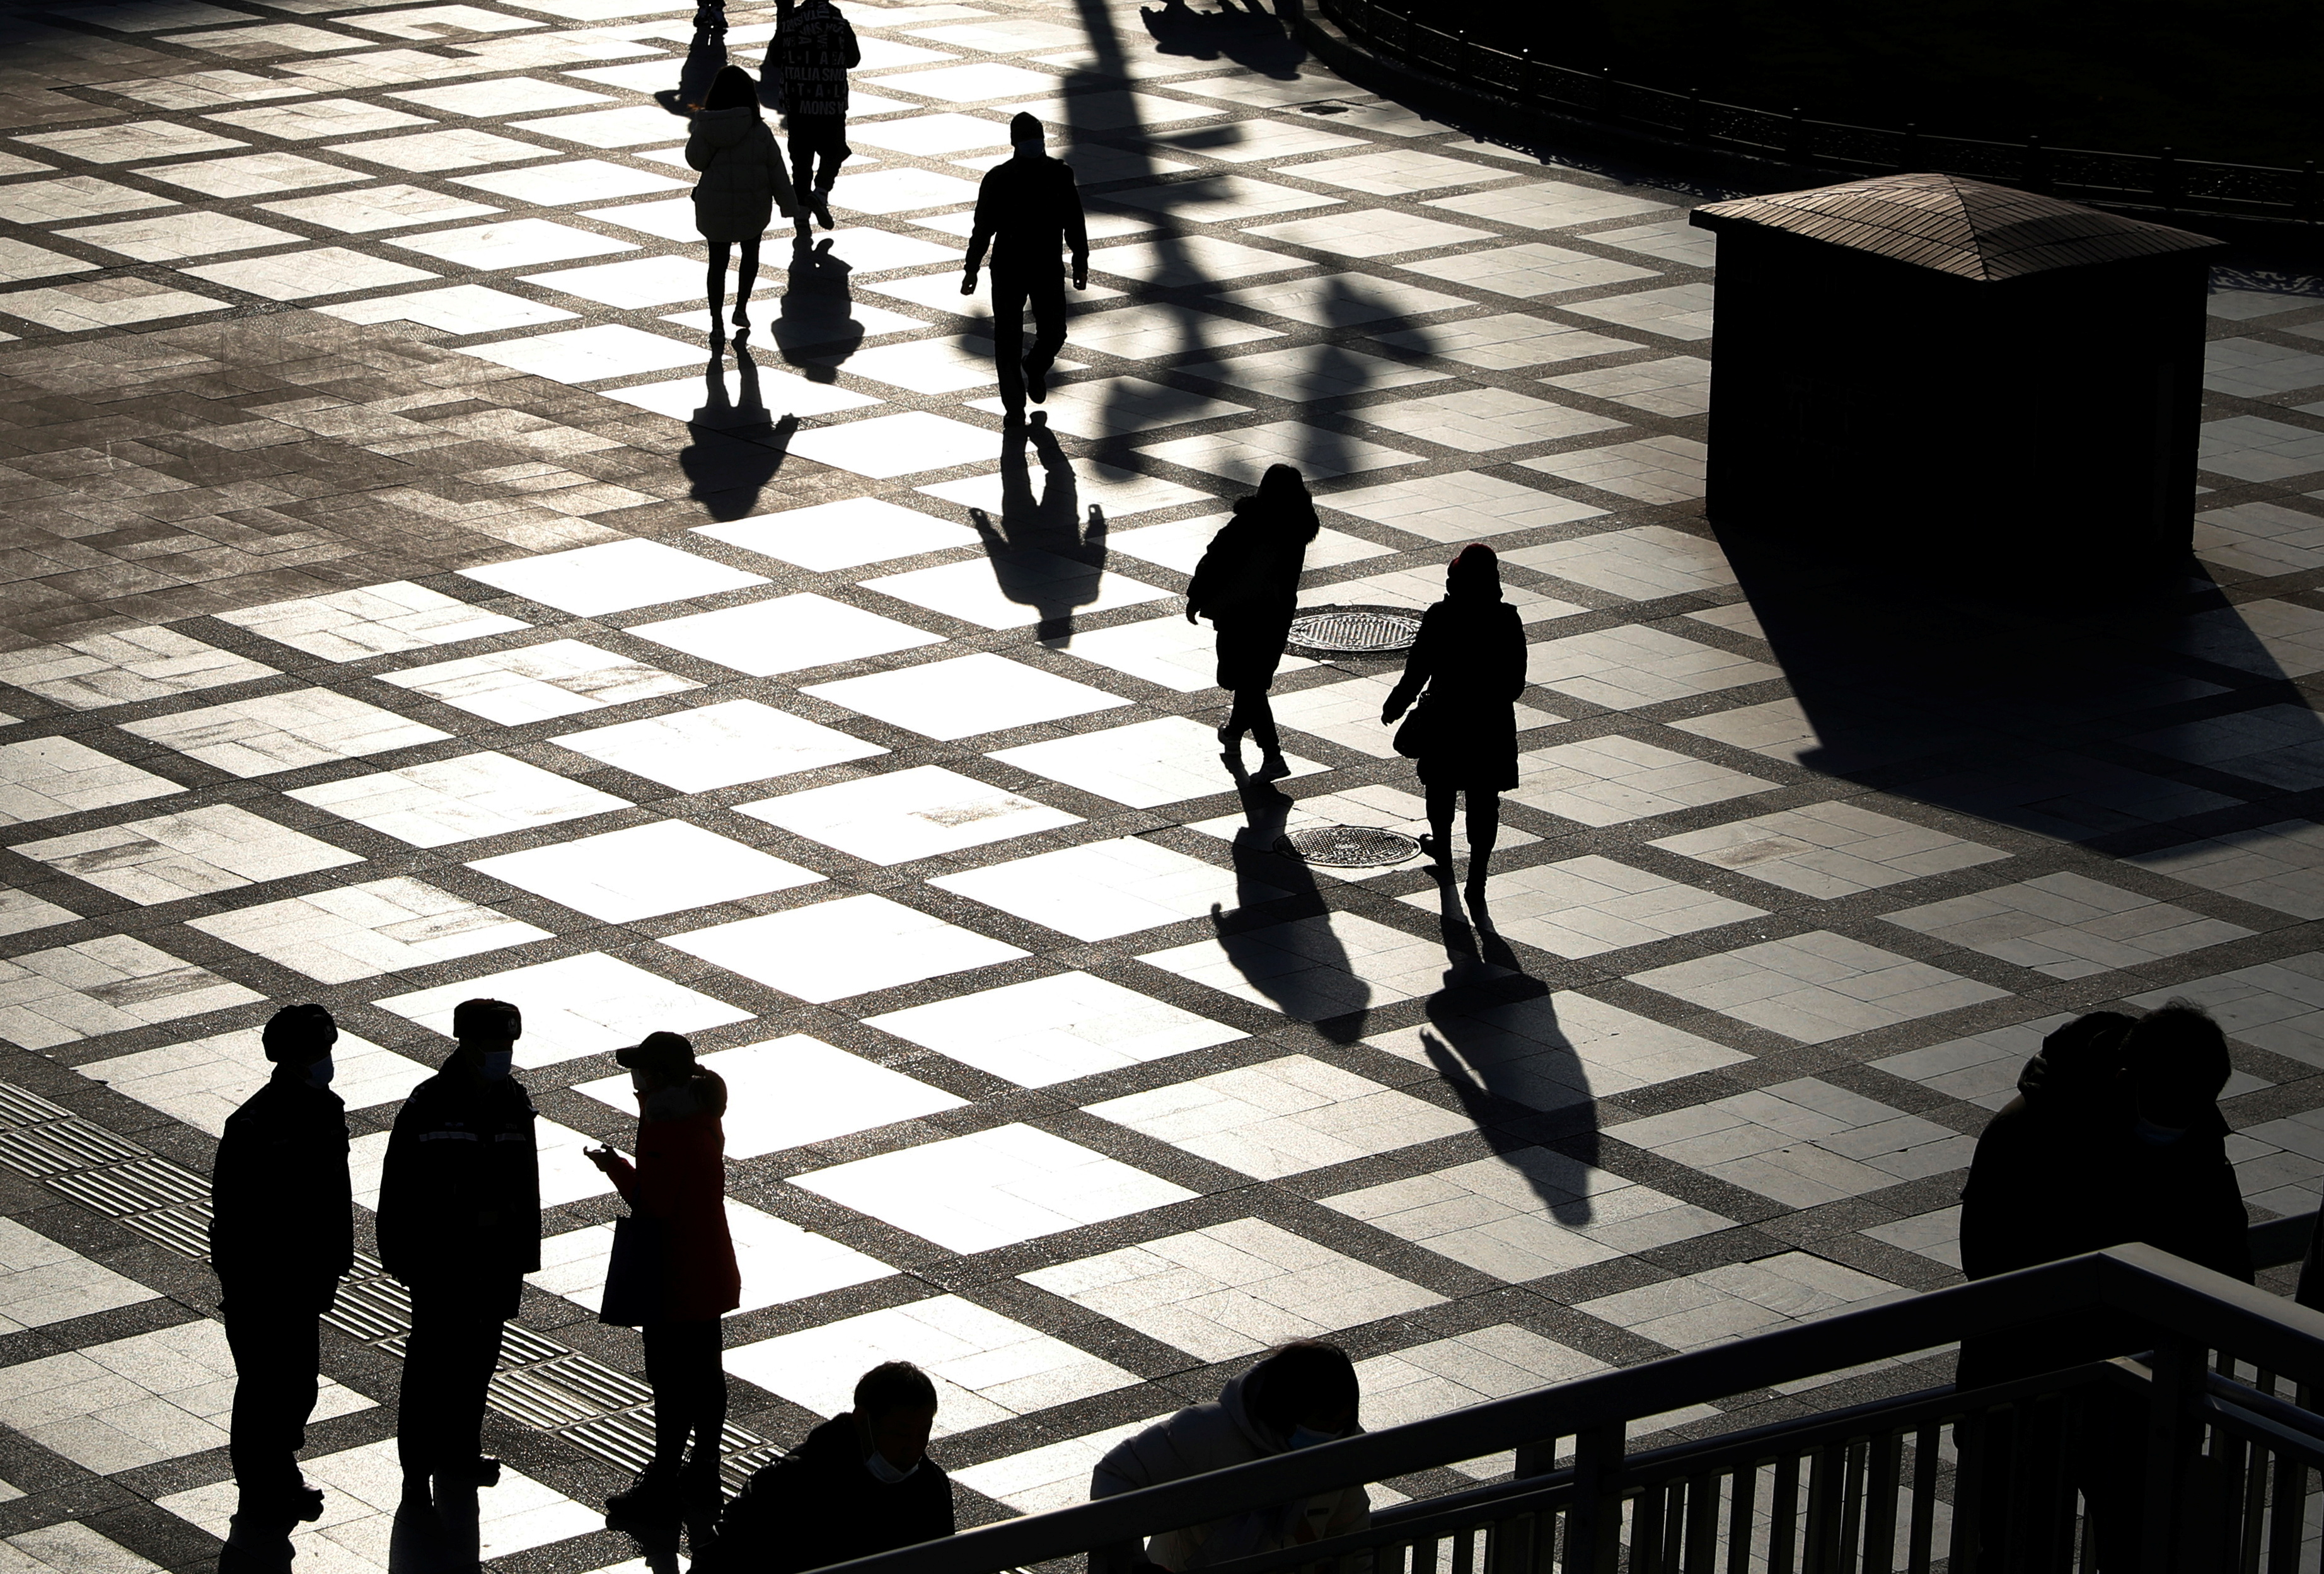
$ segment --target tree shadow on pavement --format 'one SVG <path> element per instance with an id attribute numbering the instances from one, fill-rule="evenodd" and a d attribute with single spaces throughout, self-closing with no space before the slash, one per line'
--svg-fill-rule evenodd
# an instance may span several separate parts
<path id="1" fill-rule="evenodd" d="M 1298 65 L 1307 59 L 1307 51 L 1277 19 L 1251 0 L 1240 8 L 1231 0 L 1221 0 L 1218 11 L 1195 11 L 1183 0 L 1169 0 L 1160 10 L 1141 7 L 1141 17 L 1162 53 L 1207 60 L 1223 59 L 1269 77 L 1286 80 L 1296 76 Z"/>

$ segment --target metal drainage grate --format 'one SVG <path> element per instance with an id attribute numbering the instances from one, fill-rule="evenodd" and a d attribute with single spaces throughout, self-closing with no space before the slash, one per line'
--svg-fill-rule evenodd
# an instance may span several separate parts
<path id="1" fill-rule="evenodd" d="M 1333 825 L 1305 828 L 1287 833 L 1278 843 L 1278 849 L 1313 864 L 1336 868 L 1386 866 L 1402 863 L 1418 856 L 1422 849 L 1416 839 L 1397 832 L 1371 827 Z"/>
<path id="2" fill-rule="evenodd" d="M 1326 652 L 1374 653 L 1396 651 L 1411 648 L 1420 628 L 1420 619 L 1415 615 L 1369 610 L 1330 609 L 1296 617 L 1291 624 L 1290 645 Z"/>

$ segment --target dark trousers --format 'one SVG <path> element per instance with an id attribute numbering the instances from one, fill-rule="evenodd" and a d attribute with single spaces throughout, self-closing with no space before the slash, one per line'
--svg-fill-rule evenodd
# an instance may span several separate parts
<path id="1" fill-rule="evenodd" d="M 994 266 L 991 274 L 993 336 L 1001 400 L 1007 409 L 1021 409 L 1025 401 L 1025 372 L 1047 370 L 1065 343 L 1066 328 L 1063 275 L 1053 263 L 1049 268 L 1022 271 Z M 1036 336 L 1029 351 L 1023 349 L 1023 312 L 1029 303 L 1036 325 Z"/>
<path id="2" fill-rule="evenodd" d="M 715 1321 L 648 1323 L 641 1327 L 647 1378 L 653 1393 L 655 1439 L 654 1468 L 673 1469 L 679 1468 L 691 1436 L 696 1464 L 714 1468 L 720 1455 L 720 1440 L 727 1409 L 720 1323 Z"/>
<path id="3" fill-rule="evenodd" d="M 246 1494 L 267 1494 L 296 1488 L 300 1479 L 296 1456 L 305 1441 L 305 1426 L 316 1404 L 318 1387 L 318 1317 L 313 1294 L 273 1286 L 266 1293 L 230 1286 L 222 1310 L 226 1337 L 235 1363 L 236 1379 L 230 1428 L 229 1455 L 237 1486 Z"/>
<path id="4" fill-rule="evenodd" d="M 478 1284 L 420 1284 L 412 1288 L 413 1320 L 401 1385 L 398 1450 L 401 1466 L 408 1476 L 458 1468 L 475 1461 L 481 1454 L 481 1429 L 488 1385 L 497 1363 L 505 1320 L 515 1313 L 520 1300 L 521 1279 Z"/>
<path id="5" fill-rule="evenodd" d="M 835 183 L 840 165 L 852 154 L 845 142 L 845 116 L 842 115 L 810 115 L 793 113 L 788 117 L 788 147 L 791 159 L 795 189 L 803 199 L 810 190 L 829 191 Z"/>

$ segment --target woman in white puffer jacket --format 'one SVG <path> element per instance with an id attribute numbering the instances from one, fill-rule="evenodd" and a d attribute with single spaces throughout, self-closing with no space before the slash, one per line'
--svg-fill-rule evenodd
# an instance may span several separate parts
<path id="1" fill-rule="evenodd" d="M 1094 1500 L 1360 1434 L 1357 1379 L 1350 1358 L 1334 1344 L 1302 1339 L 1278 1347 L 1224 1386 L 1218 1401 L 1181 1410 L 1113 1447 L 1093 1470 L 1091 1495 Z M 1147 1542 L 1144 1559 L 1173 1574 L 1362 1530 L 1369 1525 L 1369 1496 L 1360 1484 L 1164 1533 Z M 1093 1570 L 1135 1566 L 1139 1557 L 1133 1543 L 1093 1555 Z"/>

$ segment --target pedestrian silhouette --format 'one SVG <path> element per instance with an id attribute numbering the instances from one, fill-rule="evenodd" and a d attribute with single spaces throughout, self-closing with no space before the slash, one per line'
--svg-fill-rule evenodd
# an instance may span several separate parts
<path id="1" fill-rule="evenodd" d="M 794 1574 L 951 1535 L 954 1530 L 954 1505 L 948 1475 L 925 1452 L 938 1406 L 935 1385 L 923 1371 L 908 1362 L 891 1361 L 865 1371 L 853 1389 L 853 1407 L 814 1428 L 796 1451 L 758 1471 L 724 1511 L 716 1542 L 695 1564 L 696 1574 Z"/>
<path id="2" fill-rule="evenodd" d="M 1303 1339 L 1278 1347 L 1225 1385 L 1217 1402 L 1184 1408 L 1114 1446 L 1093 1470 L 1093 1501 L 1360 1434 L 1358 1380 L 1350 1358 L 1340 1346 Z M 1361 1530 L 1369 1525 L 1369 1494 L 1360 1485 L 1327 1490 L 1312 1497 L 1259 1508 L 1155 1535 L 1142 1550 L 1133 1542 L 1097 1550 L 1091 1556 L 1092 1574 L 1119 1573 L 1146 1560 L 1174 1574 Z"/>
<path id="3" fill-rule="evenodd" d="M 480 1433 L 488 1385 L 497 1360 L 504 1323 L 519 1308 L 524 1275 L 540 1268 L 540 1210 L 534 1109 L 523 1087 L 511 1074 L 514 1045 L 523 1031 L 519 1009 L 507 1002 L 478 998 L 455 1009 L 453 1026 L 457 1046 L 438 1072 L 412 1090 L 394 1120 L 384 1164 L 377 1220 L 380 1254 L 387 1270 L 411 1291 L 412 1324 L 401 1380 L 399 1453 L 407 1502 L 426 1497 L 432 1478 L 439 1493 L 495 1485 L 499 1461 L 482 1456 Z"/>
<path id="4" fill-rule="evenodd" d="M 1526 685 L 1526 647 L 1520 616 L 1502 597 L 1497 555 L 1483 544 L 1471 544 L 1448 566 L 1445 597 L 1427 608 L 1401 677 L 1382 709 L 1382 723 L 1393 723 L 1410 708 L 1412 713 L 1394 737 L 1397 751 L 1416 759 L 1432 829 L 1423 847 L 1448 879 L 1452 870 L 1452 826 L 1458 800 L 1465 796 L 1470 857 L 1466 892 L 1471 903 L 1481 903 L 1499 823 L 1499 794 L 1518 785 L 1514 704 Z"/>
<path id="5" fill-rule="evenodd" d="M 651 1523 L 714 1513 L 718 1505 L 721 1434 L 727 1409 L 719 1319 L 740 1305 L 740 1275 L 724 1212 L 724 1115 L 728 1093 L 721 1077 L 696 1063 L 690 1041 L 674 1033 L 657 1032 L 615 1055 L 630 1070 L 640 1109 L 635 1166 L 606 1146 L 585 1149 L 585 1155 L 612 1180 L 633 1213 L 619 1224 L 599 1321 L 641 1329 L 647 1376 L 654 1395 L 654 1452 L 631 1488 L 607 1500 L 608 1517 Z"/>
<path id="6" fill-rule="evenodd" d="M 693 20 L 693 32 L 677 89 L 655 94 L 656 99 L 676 114 L 692 114 L 704 109 L 717 74 L 727 65 L 727 20 L 721 0 L 702 0 Z"/>
<path id="7" fill-rule="evenodd" d="M 236 1372 L 228 1449 L 239 1500 L 224 1566 L 257 1562 L 278 1568 L 288 1556 L 287 1535 L 290 1524 L 320 1517 L 323 1494 L 302 1478 L 296 1459 L 318 1390 L 318 1321 L 334 1305 L 337 1284 L 353 1263 L 352 1209 L 348 1167 L 349 1137 L 343 1101 L 329 1091 L 337 1027 L 327 1009 L 308 1003 L 278 1010 L 263 1028 L 263 1049 L 274 1068 L 268 1082 L 227 1118 L 214 1161 L 209 1248 L 222 1293 L 221 1312 Z"/>
<path id="8" fill-rule="evenodd" d="M 1237 500 L 1230 521 L 1216 533 L 1199 562 L 1187 592 L 1186 618 L 1209 617 L 1216 632 L 1216 682 L 1233 696 L 1229 716 L 1218 731 L 1219 741 L 1239 759 L 1242 734 L 1250 732 L 1262 748 L 1262 764 L 1256 775 L 1262 780 L 1288 775 L 1268 695 L 1288 640 L 1306 548 L 1319 531 L 1320 522 L 1298 470 L 1279 463 L 1268 468 L 1255 494 Z"/>
<path id="9" fill-rule="evenodd" d="M 1070 253 L 1074 290 L 1087 289 L 1089 247 L 1080 196 L 1069 166 L 1045 154 L 1042 123 L 1020 111 L 1010 122 L 1013 156 L 988 170 L 982 178 L 960 292 L 973 295 L 989 246 L 991 255 L 991 307 L 997 375 L 1006 425 L 1023 422 L 1025 400 L 1046 400 L 1048 371 L 1065 338 L 1065 312 L 1059 262 L 1061 250 Z M 1036 336 L 1030 351 L 1022 350 L 1023 316 L 1028 303 L 1035 318 Z"/>
<path id="10" fill-rule="evenodd" d="M 746 72 L 730 65 L 719 69 L 703 110 L 695 115 L 685 152 L 688 165 L 701 172 L 693 194 L 696 227 L 707 244 L 706 294 L 714 340 L 724 342 L 724 308 L 728 259 L 733 247 L 740 246 L 740 266 L 733 318 L 738 340 L 748 331 L 748 302 L 758 273 L 761 239 L 776 207 L 790 216 L 796 198 L 771 133 L 760 115 L 756 87 Z"/>
<path id="11" fill-rule="evenodd" d="M 806 232 L 809 215 L 825 228 L 834 227 L 827 202 L 840 166 L 852 153 L 845 142 L 849 71 L 861 62 L 860 48 L 853 28 L 830 0 L 807 0 L 780 20 L 767 57 L 766 73 L 780 77 L 795 184 L 801 202 L 797 223 Z"/>

